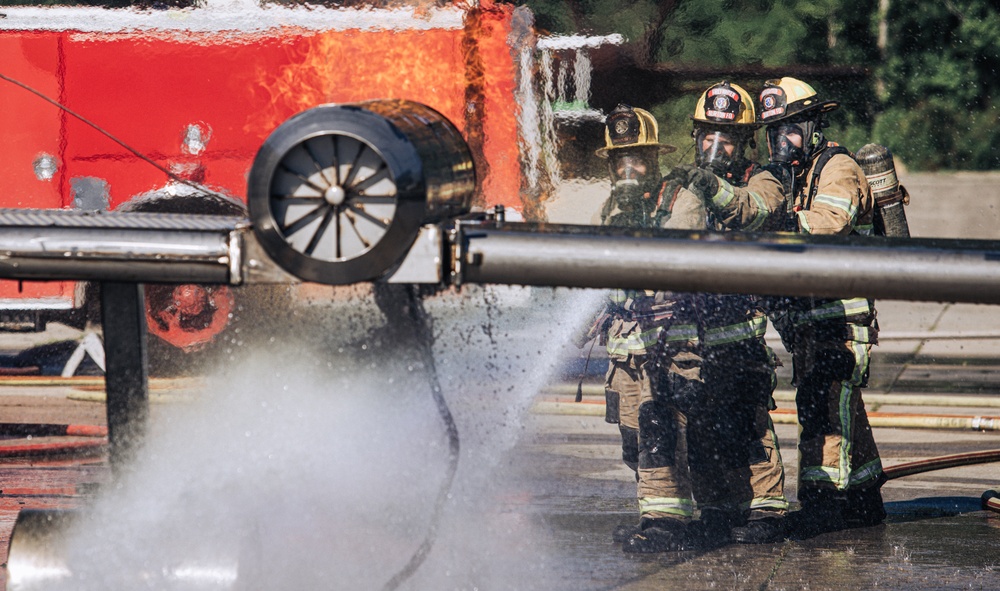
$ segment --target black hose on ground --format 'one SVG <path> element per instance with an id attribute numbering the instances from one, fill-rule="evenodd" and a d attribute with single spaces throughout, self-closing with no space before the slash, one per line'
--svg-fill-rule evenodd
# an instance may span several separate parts
<path id="1" fill-rule="evenodd" d="M 413 344 L 412 349 L 419 357 L 428 373 L 434 403 L 445 428 L 449 446 L 447 471 L 436 498 L 427 534 L 408 562 L 384 584 L 382 591 L 395 591 L 419 569 L 434 545 L 445 505 L 451 490 L 457 470 L 460 453 L 460 444 L 457 426 L 444 396 L 437 373 L 433 353 L 433 333 L 432 320 L 424 308 L 419 287 L 375 284 L 374 291 L 376 302 L 388 321 L 394 324 L 394 329 L 401 332 L 401 342 L 407 345 Z"/>
<path id="2" fill-rule="evenodd" d="M 991 490 L 987 490 L 981 497 L 981 505 L 984 510 L 989 510 L 1000 513 L 1000 495 L 997 491 Z"/>

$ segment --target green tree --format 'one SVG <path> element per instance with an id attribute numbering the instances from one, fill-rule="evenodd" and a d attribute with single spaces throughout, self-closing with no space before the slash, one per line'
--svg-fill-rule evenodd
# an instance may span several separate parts
<path id="1" fill-rule="evenodd" d="M 553 33 L 623 34 L 630 44 L 626 53 L 635 63 L 667 65 L 687 73 L 667 82 L 673 86 L 663 104 L 650 106 L 672 141 L 683 141 L 697 94 L 727 68 L 747 72 L 807 71 L 799 76 L 817 88 L 822 95 L 839 100 L 843 107 L 832 115 L 829 135 L 853 150 L 872 140 L 887 145 L 911 169 L 1000 169 L 1000 8 L 995 0 L 944 0 L 940 2 L 902 2 L 898 0 L 676 0 L 667 2 L 602 0 L 529 0 L 540 26 Z M 750 76 L 732 80 L 745 85 L 753 94 L 764 81 Z M 867 67 L 867 76 L 840 75 L 844 66 Z M 698 80 L 697 69 L 713 72 Z"/>

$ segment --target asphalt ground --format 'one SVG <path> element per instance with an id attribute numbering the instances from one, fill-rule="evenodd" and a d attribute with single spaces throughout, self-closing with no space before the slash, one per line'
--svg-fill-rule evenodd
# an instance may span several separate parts
<path id="1" fill-rule="evenodd" d="M 983 491 L 1000 489 L 1000 468 L 993 464 L 953 468 L 892 480 L 883 489 L 890 517 L 884 526 L 826 534 L 815 538 L 763 546 L 730 546 L 707 553 L 676 553 L 645 556 L 625 555 L 609 538 L 613 527 L 636 519 L 635 484 L 621 460 L 617 428 L 602 421 L 601 398 L 590 393 L 600 385 L 601 355 L 594 356 L 584 377 L 588 393 L 584 403 L 571 403 L 561 387 L 574 387 L 584 362 L 582 354 L 573 350 L 534 400 L 534 410 L 520 420 L 514 445 L 495 469 L 499 509 L 509 517 L 530 523 L 535 549 L 545 560 L 528 559 L 522 566 L 541 574 L 536 579 L 494 573 L 473 585 L 457 583 L 453 588 L 506 589 L 826 589 L 861 588 L 918 589 L 1000 589 L 998 542 L 1000 515 L 979 508 Z M 872 414 L 894 415 L 886 426 L 875 426 L 875 437 L 886 466 L 955 453 L 1000 449 L 999 432 L 968 428 L 913 428 L 896 426 L 900 415 L 931 417 L 997 417 L 1000 394 L 1000 339 L 996 307 L 882 302 L 878 306 L 884 339 L 874 352 L 868 407 Z M 4 552 L 18 510 L 26 508 L 69 508 L 87 505 L 110 475 L 100 437 L 7 437 L 0 439 L 0 447 L 23 448 L 0 458 L 0 552 Z M 914 201 L 908 210 L 914 235 L 997 238 L 1000 175 L 903 175 Z M 0 381 L 0 423 L 101 425 L 104 421 L 98 386 L 85 380 L 29 383 L 13 376 Z M 11 355 L 44 342 L 79 338 L 56 325 L 45 335 L 3 335 L 0 348 Z M 797 425 L 786 421 L 776 425 L 787 474 L 795 474 Z M 787 365 L 782 369 L 777 420 L 788 421 L 790 411 Z M 153 393 L 191 392 L 192 384 L 156 382 Z M 58 454 L 37 455 L 23 450 L 34 444 L 64 449 Z M 795 501 L 794 476 L 786 481 L 788 497 Z M 920 395 L 918 405 L 902 396 Z M 445 588 L 414 583 L 411 588 Z M 436 548 L 449 548 L 443 537 Z M 497 335 L 531 339 L 531 335 Z M 477 396 L 475 384 L 466 394 Z"/>

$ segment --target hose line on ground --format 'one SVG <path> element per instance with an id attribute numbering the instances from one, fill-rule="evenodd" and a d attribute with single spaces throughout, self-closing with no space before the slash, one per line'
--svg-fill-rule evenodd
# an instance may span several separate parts
<path id="1" fill-rule="evenodd" d="M 995 462 L 1000 461 L 1000 450 L 985 450 L 926 459 L 884 468 L 883 472 L 889 480 L 926 472 L 956 467 Z"/>
<path id="2" fill-rule="evenodd" d="M 432 320 L 423 306 L 419 286 L 407 286 L 403 288 L 405 294 L 400 294 L 399 287 L 375 285 L 375 299 L 388 319 L 407 321 L 408 327 L 397 327 L 405 331 L 409 329 L 413 331 L 403 343 L 412 342 L 428 373 L 432 396 L 439 415 L 445 427 L 449 445 L 447 471 L 437 496 L 426 536 L 408 562 L 382 586 L 383 591 L 394 591 L 415 573 L 425 560 L 434 545 L 445 505 L 450 493 L 457 471 L 460 454 L 460 443 L 457 425 L 444 397 L 434 362 Z"/>

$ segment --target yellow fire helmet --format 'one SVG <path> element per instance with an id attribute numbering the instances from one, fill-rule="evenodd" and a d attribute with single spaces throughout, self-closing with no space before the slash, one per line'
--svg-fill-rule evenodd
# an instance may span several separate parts
<path id="1" fill-rule="evenodd" d="M 791 77 L 785 77 L 777 80 L 769 80 L 765 82 L 765 86 L 759 97 L 760 109 L 759 123 L 766 124 L 795 117 L 801 114 L 817 110 L 821 113 L 833 111 L 839 107 L 839 102 L 820 99 L 814 88 L 802 81 Z"/>
<path id="2" fill-rule="evenodd" d="M 692 118 L 696 123 L 705 123 L 713 125 L 757 126 L 755 110 L 752 98 L 746 90 L 737 85 L 723 81 L 710 87 L 702 94 L 697 103 Z"/>
<path id="3" fill-rule="evenodd" d="M 658 149 L 660 153 L 670 153 L 677 149 L 673 146 L 660 144 L 658 140 L 658 125 L 652 114 L 645 110 L 620 103 L 606 118 L 605 135 L 606 146 L 596 151 L 596 155 L 602 158 L 607 158 L 610 151 L 624 149 L 649 147 Z"/>

